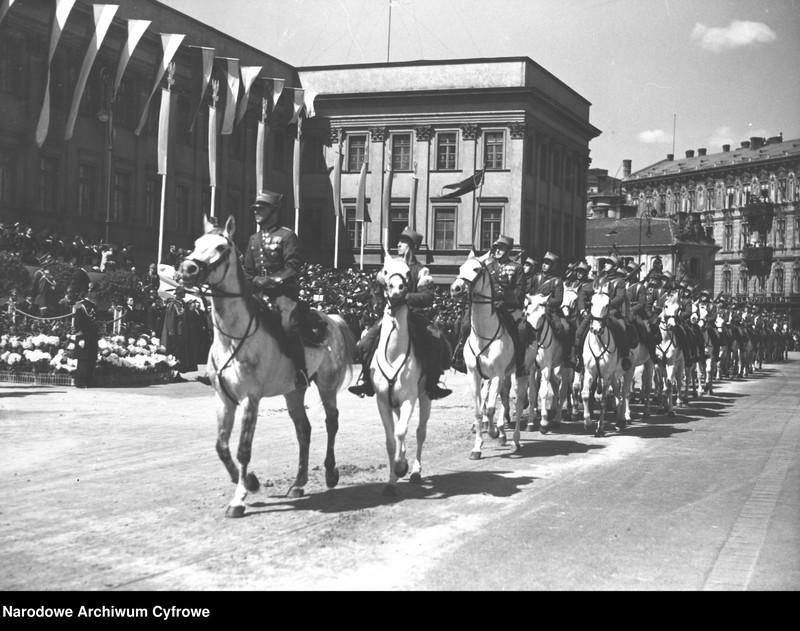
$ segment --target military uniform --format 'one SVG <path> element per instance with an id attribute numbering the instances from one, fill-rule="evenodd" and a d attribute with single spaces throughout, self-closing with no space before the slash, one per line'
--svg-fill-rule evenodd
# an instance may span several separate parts
<path id="1" fill-rule="evenodd" d="M 70 290 L 81 297 L 73 306 L 73 332 L 75 345 L 74 356 L 77 361 L 77 366 L 74 376 L 74 385 L 79 388 L 87 388 L 94 385 L 94 372 L 97 361 L 99 334 L 97 319 L 97 305 L 85 295 L 89 291 L 91 284 L 88 274 L 83 269 L 79 269 L 72 279 Z"/>
<path id="2" fill-rule="evenodd" d="M 554 272 L 559 260 L 557 256 L 549 252 L 543 258 L 543 263 L 549 263 L 548 271 L 543 270 L 534 275 L 527 294 L 547 297 L 546 308 L 549 319 L 558 337 L 563 338 L 565 331 L 564 324 L 561 320 L 560 308 L 563 301 L 564 284 L 562 279 Z M 523 343 L 527 345 L 528 341 L 526 336 L 521 331 L 520 336 Z"/>

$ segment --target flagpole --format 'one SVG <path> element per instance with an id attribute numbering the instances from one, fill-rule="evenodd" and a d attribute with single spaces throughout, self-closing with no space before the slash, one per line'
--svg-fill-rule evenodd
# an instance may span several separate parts
<path id="1" fill-rule="evenodd" d="M 166 114 L 160 118 L 159 137 L 159 144 L 164 140 L 164 146 L 158 149 L 164 151 L 163 160 L 163 165 L 159 159 L 160 172 L 162 170 L 161 197 L 158 250 L 157 256 L 159 263 L 163 254 L 163 247 L 164 227 L 167 165 L 169 102 L 170 87 L 174 84 L 174 71 L 175 67 L 174 62 L 169 62 L 168 69 L 167 86 L 162 95 L 162 99 L 167 96 L 167 104 L 166 108 L 162 108 L 162 114 L 164 109 L 166 109 Z M 167 122 L 166 129 L 162 128 L 162 123 Z"/>

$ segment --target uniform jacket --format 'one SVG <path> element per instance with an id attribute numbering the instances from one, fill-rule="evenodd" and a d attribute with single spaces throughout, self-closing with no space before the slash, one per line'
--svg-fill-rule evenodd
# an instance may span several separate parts
<path id="1" fill-rule="evenodd" d="M 410 269 L 408 282 L 409 286 L 406 296 L 406 302 L 410 311 L 421 312 L 428 308 L 433 304 L 435 296 L 435 290 L 434 283 L 427 283 L 420 285 L 420 278 L 422 271 L 426 267 L 413 257 L 408 265 Z M 383 313 L 386 303 L 386 299 L 384 293 L 384 286 L 380 283 L 376 282 L 373 291 L 374 301 L 379 313 Z"/>
<path id="2" fill-rule="evenodd" d="M 576 312 L 579 314 L 590 310 L 591 299 L 594 292 L 592 281 L 586 280 L 584 281 L 576 281 L 567 286 L 572 289 L 574 289 L 577 295 L 576 306 Z"/>
<path id="3" fill-rule="evenodd" d="M 609 314 L 614 317 L 619 318 L 627 316 L 629 309 L 627 298 L 625 283 L 625 279 L 615 275 L 610 278 L 602 274 L 598 279 L 599 283 L 610 296 L 609 309 Z"/>
<path id="4" fill-rule="evenodd" d="M 547 301 L 547 308 L 552 311 L 559 309 L 563 301 L 564 284 L 562 279 L 556 275 L 540 273 L 534 275 L 529 294 L 536 294 L 549 297 Z"/>
<path id="5" fill-rule="evenodd" d="M 269 231 L 258 231 L 250 237 L 244 259 L 244 269 L 246 278 L 251 283 L 256 276 L 268 276 L 280 282 L 281 287 L 297 289 L 297 278 L 302 266 L 302 260 L 299 255 L 297 235 L 289 228 L 277 227 Z"/>
<path id="6" fill-rule="evenodd" d="M 650 314 L 648 307 L 647 287 L 640 281 L 632 281 L 627 284 L 626 291 L 628 301 L 630 305 L 631 313 L 644 320 L 648 319 Z"/>
<path id="7" fill-rule="evenodd" d="M 98 348 L 99 333 L 97 323 L 97 308 L 94 302 L 87 298 L 83 298 L 75 303 L 73 310 L 73 326 L 76 344 L 75 349 L 75 355 L 76 359 L 91 359 L 96 357 Z M 83 347 L 78 343 L 82 341 Z"/>
<path id="8" fill-rule="evenodd" d="M 487 268 L 493 280 L 497 293 L 497 299 L 501 300 L 505 307 L 512 310 L 521 309 L 524 303 L 526 288 L 523 267 L 515 261 L 509 260 L 502 262 L 491 258 L 487 263 Z"/>

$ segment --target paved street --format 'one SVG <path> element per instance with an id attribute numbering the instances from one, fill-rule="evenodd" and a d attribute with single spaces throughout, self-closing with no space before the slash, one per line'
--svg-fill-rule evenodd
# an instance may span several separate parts
<path id="1" fill-rule="evenodd" d="M 446 377 L 455 394 L 434 404 L 423 455 L 423 484 L 401 483 L 394 501 L 381 496 L 387 476 L 383 431 L 374 402 L 343 393 L 336 457 L 342 476 L 337 488 L 326 491 L 322 466 L 325 428 L 315 392 L 308 395 L 308 413 L 312 422 L 311 475 L 304 499 L 285 498 L 297 463 L 296 440 L 280 399 L 262 402 L 251 465 L 263 484 L 260 492 L 250 495 L 245 519 L 225 520 L 224 509 L 234 491 L 214 450 L 215 432 L 211 390 L 196 381 L 148 387 L 85 390 L 0 383 L 0 590 L 385 590 L 795 590 L 800 588 L 800 411 L 800 353 L 793 353 L 788 363 L 769 365 L 750 379 L 721 383 L 714 396 L 693 400 L 672 419 L 660 414 L 600 439 L 584 432 L 582 423 L 565 422 L 555 433 L 524 432 L 520 454 L 487 439 L 481 461 L 467 459 L 473 442 L 465 376 L 456 373 Z M 409 455 L 415 450 L 415 422 L 409 433 Z"/>

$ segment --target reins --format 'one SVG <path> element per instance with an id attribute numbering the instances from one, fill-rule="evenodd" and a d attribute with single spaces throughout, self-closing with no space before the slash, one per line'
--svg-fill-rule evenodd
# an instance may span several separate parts
<path id="1" fill-rule="evenodd" d="M 487 295 L 475 292 L 473 288 L 475 282 L 483 275 L 488 273 L 488 269 L 484 263 L 480 261 L 481 269 L 475 277 L 471 280 L 461 276 L 456 278 L 463 280 L 470 288 L 471 296 L 471 305 L 478 304 L 491 304 L 491 314 L 495 315 L 495 289 L 493 280 L 489 274 L 489 282 L 491 291 L 491 295 Z M 477 353 L 468 338 L 467 344 L 474 355 L 476 359 L 476 367 L 482 379 L 489 379 L 484 373 L 479 360 L 480 356 L 484 353 L 499 336 L 504 329 L 503 323 L 501 317 L 497 315 L 498 321 L 498 328 L 490 338 L 485 337 L 480 335 L 472 324 L 472 313 L 471 316 L 471 330 L 479 340 L 489 340 Z M 480 297 L 480 301 L 475 299 Z"/>

